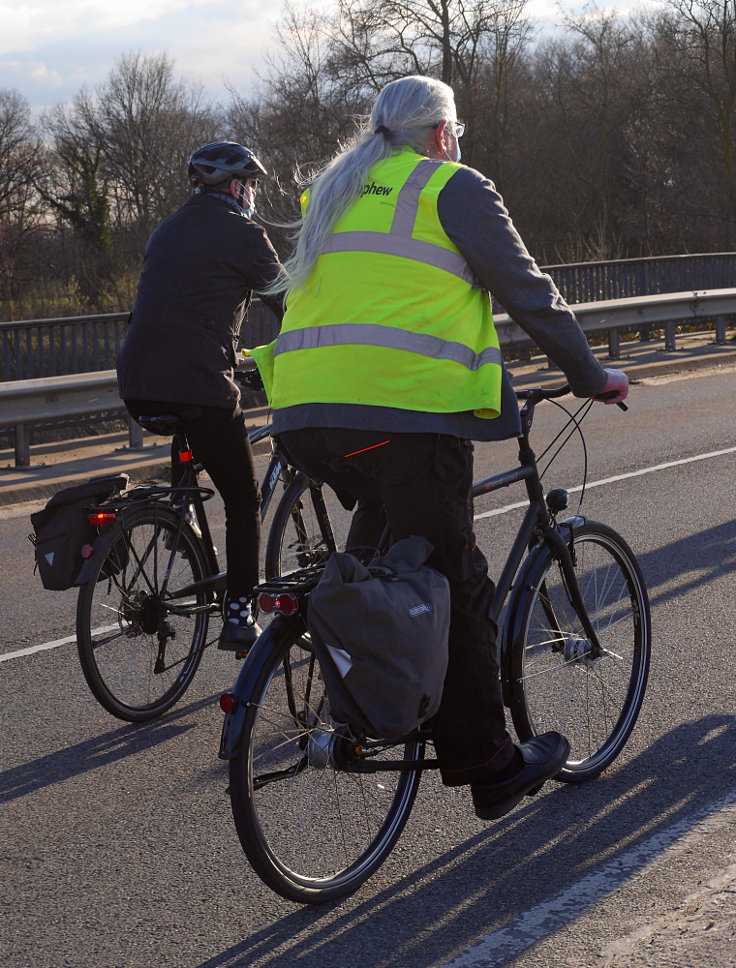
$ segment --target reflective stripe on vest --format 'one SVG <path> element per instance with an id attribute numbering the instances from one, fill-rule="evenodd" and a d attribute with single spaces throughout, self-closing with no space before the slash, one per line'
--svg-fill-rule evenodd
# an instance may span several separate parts
<path id="1" fill-rule="evenodd" d="M 415 168 L 399 192 L 390 232 L 352 231 L 333 233 L 322 248 L 322 254 L 356 251 L 369 252 L 407 258 L 447 271 L 459 277 L 473 286 L 479 285 L 463 254 L 411 237 L 417 213 L 420 195 L 434 172 L 443 163 L 425 158 Z"/>
<path id="2" fill-rule="evenodd" d="M 273 355 L 277 356 L 288 351 L 350 345 L 367 345 L 404 350 L 440 360 L 451 360 L 471 370 L 476 370 L 488 363 L 502 364 L 502 354 L 498 348 L 490 347 L 477 354 L 468 346 L 428 334 L 420 333 L 378 325 L 377 324 L 338 324 L 294 330 L 280 334 L 275 343 Z"/>

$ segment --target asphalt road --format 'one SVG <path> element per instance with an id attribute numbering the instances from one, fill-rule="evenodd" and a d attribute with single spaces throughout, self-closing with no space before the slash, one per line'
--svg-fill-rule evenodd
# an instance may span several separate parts
<path id="1" fill-rule="evenodd" d="M 83 681 L 74 646 L 74 592 L 45 592 L 33 576 L 28 514 L 41 503 L 0 510 L 3 562 L 0 614 L 2 881 L 0 948 L 5 968 L 282 968 L 366 968 L 376 966 L 482 968 L 493 966 L 592 968 L 651 964 L 675 966 L 676 941 L 697 897 L 708 912 L 733 881 L 728 872 L 736 860 L 736 677 L 734 673 L 736 546 L 736 426 L 733 419 L 734 370 L 646 381 L 632 389 L 629 413 L 597 405 L 585 425 L 589 465 L 585 512 L 618 528 L 640 557 L 652 598 L 654 649 L 649 689 L 641 718 L 623 755 L 602 778 L 581 786 L 551 785 L 496 824 L 476 820 L 462 791 L 444 789 L 426 774 L 409 825 L 385 866 L 352 898 L 320 908 L 304 909 L 271 895 L 245 863 L 230 817 L 225 766 L 216 757 L 221 717 L 216 697 L 234 680 L 236 660 L 210 650 L 182 703 L 156 723 L 136 727 L 114 720 L 95 703 Z M 509 489 L 478 505 L 477 538 L 492 562 L 499 562 L 512 537 L 520 493 Z M 548 486 L 579 484 L 583 452 L 574 438 L 547 475 Z M 477 450 L 478 477 L 514 464 L 514 445 Z M 733 944 L 713 952 L 703 942 L 682 966 L 736 966 Z M 539 410 L 537 441 L 548 438 L 556 418 L 552 407 Z M 670 927 L 674 938 L 657 962 L 647 958 Z"/>

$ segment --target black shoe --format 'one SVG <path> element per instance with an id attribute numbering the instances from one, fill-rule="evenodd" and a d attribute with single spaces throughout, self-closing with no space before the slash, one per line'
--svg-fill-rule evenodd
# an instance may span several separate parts
<path id="1" fill-rule="evenodd" d="M 240 653 L 244 653 L 248 651 L 261 633 L 261 629 L 255 621 L 250 625 L 244 626 L 231 622 L 224 623 L 220 635 L 218 645 L 218 650 Z"/>
<path id="2" fill-rule="evenodd" d="M 471 792 L 476 815 L 482 819 L 489 820 L 500 819 L 522 800 L 525 795 L 532 796 L 539 792 L 545 781 L 555 776 L 564 765 L 569 754 L 569 742 L 557 732 L 548 732 L 516 746 L 524 762 L 523 768 L 511 778 L 503 782 L 496 783 L 476 782 L 470 784 Z"/>
<path id="3" fill-rule="evenodd" d="M 223 628 L 220 635 L 218 646 L 220 650 L 244 654 L 253 644 L 262 631 L 253 617 L 248 596 L 241 596 L 232 599 L 226 593 L 223 603 Z"/>

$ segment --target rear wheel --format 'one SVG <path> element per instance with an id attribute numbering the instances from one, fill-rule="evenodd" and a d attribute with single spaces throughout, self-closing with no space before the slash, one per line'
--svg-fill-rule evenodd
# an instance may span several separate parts
<path id="1" fill-rule="evenodd" d="M 601 524 L 586 522 L 574 530 L 575 568 L 583 602 L 603 651 L 596 656 L 569 599 L 559 563 L 550 552 L 543 548 L 530 571 L 514 611 L 510 666 L 511 709 L 514 725 L 522 741 L 549 730 L 560 731 L 571 743 L 570 757 L 557 779 L 576 783 L 596 776 L 617 758 L 635 725 L 645 694 L 651 650 L 651 623 L 648 596 L 641 570 L 631 549 L 615 531 Z"/>
<path id="2" fill-rule="evenodd" d="M 422 756 L 424 745 L 419 739 L 398 744 L 371 742 L 356 748 L 342 727 L 332 721 L 319 666 L 299 623 L 291 622 L 292 634 L 280 635 L 277 619 L 254 648 L 268 649 L 249 695 L 240 699 L 246 710 L 238 751 L 230 763 L 230 793 L 237 832 L 251 865 L 268 886 L 287 899 L 304 903 L 319 903 L 354 892 L 385 860 L 402 831 L 412 807 L 420 777 L 417 769 L 405 769 Z M 392 764 L 386 772 L 377 772 L 376 766 Z"/>
<path id="3" fill-rule="evenodd" d="M 180 527 L 180 517 L 165 507 L 146 507 L 127 511 L 118 523 L 99 538 L 95 550 L 96 563 L 90 580 L 80 588 L 77 609 L 77 643 L 82 668 L 89 687 L 102 706 L 118 718 L 128 721 L 143 721 L 157 717 L 175 704 L 187 689 L 197 669 L 206 642 L 210 605 L 206 592 L 200 588 L 181 595 L 182 590 L 205 577 L 207 569 L 199 540 L 187 524 Z"/>

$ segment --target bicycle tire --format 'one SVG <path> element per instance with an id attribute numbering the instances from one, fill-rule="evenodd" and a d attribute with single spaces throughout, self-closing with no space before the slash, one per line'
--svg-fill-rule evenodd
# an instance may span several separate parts
<path id="1" fill-rule="evenodd" d="M 84 676 L 95 698 L 111 714 L 130 723 L 154 719 L 173 706 L 188 688 L 199 664 L 206 641 L 209 615 L 209 594 L 200 588 L 187 597 L 174 598 L 176 591 L 204 578 L 208 573 L 201 542 L 186 523 L 180 529 L 180 516 L 166 507 L 150 506 L 127 510 L 118 522 L 100 536 L 95 546 L 92 575 L 79 591 L 76 620 L 78 652 Z M 166 569 L 170 569 L 166 593 L 162 592 Z"/>
<path id="2" fill-rule="evenodd" d="M 239 703 L 245 710 L 237 751 L 230 761 L 230 796 L 237 833 L 252 868 L 271 889 L 286 899 L 307 904 L 322 903 L 354 892 L 386 860 L 410 815 L 420 778 L 419 770 L 367 773 L 349 772 L 339 766 L 347 747 L 331 719 L 318 663 L 308 644 L 301 620 L 275 618 L 249 655 L 240 675 L 250 679 L 245 695 L 239 694 Z M 425 743 L 418 739 L 398 744 L 376 745 L 372 759 L 386 759 L 406 765 L 422 757 Z"/>
<path id="3" fill-rule="evenodd" d="M 509 682 L 512 720 L 521 741 L 550 730 L 560 731 L 570 741 L 572 753 L 556 779 L 566 782 L 583 782 L 600 774 L 617 758 L 627 741 L 639 715 L 646 688 L 651 652 L 651 621 L 648 594 L 640 567 L 629 545 L 613 529 L 595 522 L 585 522 L 573 528 L 576 573 L 583 601 L 605 654 L 592 660 L 587 639 L 565 589 L 558 561 L 546 546 L 532 553 L 516 602 L 512 604 L 510 618 Z"/>
<path id="4" fill-rule="evenodd" d="M 297 473 L 286 488 L 277 506 L 268 535 L 265 554 L 265 575 L 267 580 L 287 575 L 298 569 L 324 564 L 331 553 L 337 549 L 333 528 L 326 505 L 322 489 L 301 473 Z"/>

